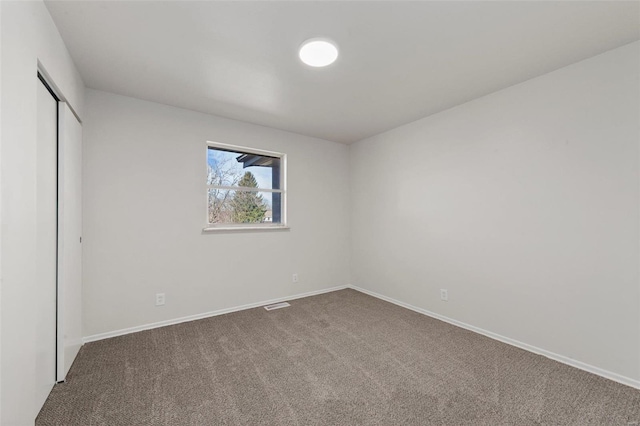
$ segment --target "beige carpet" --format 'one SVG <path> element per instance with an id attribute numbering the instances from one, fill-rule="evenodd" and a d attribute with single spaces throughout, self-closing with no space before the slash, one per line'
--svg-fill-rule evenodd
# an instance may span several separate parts
<path id="1" fill-rule="evenodd" d="M 55 386 L 37 420 L 36 425 L 316 425 L 531 425 L 535 424 L 626 425 L 640 421 L 640 391 L 616 383 L 447 324 L 349 289 L 293 301 L 291 307 L 269 312 L 259 308 L 109 339 L 84 345 L 64 384 Z"/>

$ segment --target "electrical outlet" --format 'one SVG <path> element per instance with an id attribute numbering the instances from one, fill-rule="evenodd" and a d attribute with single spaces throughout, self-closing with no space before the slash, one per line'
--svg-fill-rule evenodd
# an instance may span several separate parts
<path id="1" fill-rule="evenodd" d="M 156 300 L 155 305 L 158 306 L 165 305 L 165 294 L 163 293 L 157 293 L 156 296 Z"/>
<path id="2" fill-rule="evenodd" d="M 294 273 L 292 276 L 292 281 L 293 283 L 297 283 L 299 282 L 299 278 L 297 273 Z"/>
<path id="3" fill-rule="evenodd" d="M 440 297 L 442 301 L 448 301 L 448 290 L 446 289 L 440 289 Z"/>

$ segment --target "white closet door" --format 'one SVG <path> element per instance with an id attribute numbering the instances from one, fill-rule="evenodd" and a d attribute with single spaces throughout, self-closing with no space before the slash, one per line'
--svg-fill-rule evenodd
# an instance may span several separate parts
<path id="1" fill-rule="evenodd" d="M 36 358 L 36 400 L 39 408 L 44 403 L 56 380 L 56 312 L 57 218 L 57 102 L 43 84 L 39 81 L 37 92 L 37 152 L 35 160 L 37 167 L 36 191 L 37 197 L 36 203 L 37 209 L 36 240 L 37 245 L 36 258 L 36 302 L 38 309 L 36 328 L 37 349 Z"/>
<path id="2" fill-rule="evenodd" d="M 66 102 L 59 102 L 59 233 L 58 302 L 58 381 L 64 380 L 82 344 L 81 304 L 82 300 L 81 285 L 82 265 L 81 237 L 82 227 L 81 203 L 82 127 Z"/>

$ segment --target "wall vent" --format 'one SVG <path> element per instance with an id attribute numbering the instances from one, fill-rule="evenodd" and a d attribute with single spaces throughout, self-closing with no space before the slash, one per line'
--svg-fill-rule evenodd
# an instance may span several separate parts
<path id="1" fill-rule="evenodd" d="M 288 307 L 290 306 L 290 304 L 286 302 L 282 302 L 274 304 L 265 306 L 263 307 L 268 311 Z"/>

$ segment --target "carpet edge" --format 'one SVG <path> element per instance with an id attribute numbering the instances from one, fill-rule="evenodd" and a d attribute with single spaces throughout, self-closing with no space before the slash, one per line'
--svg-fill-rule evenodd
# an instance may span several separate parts
<path id="1" fill-rule="evenodd" d="M 379 299 L 450 324 L 485 336 L 501 342 L 553 360 L 572 367 L 588 372 L 624 385 L 632 387 L 640 390 L 640 380 L 636 380 L 571 358 L 513 339 L 509 338 L 493 332 L 429 311 L 372 291 L 364 288 L 349 284 L 347 287 Z"/>
<path id="2" fill-rule="evenodd" d="M 229 308 L 222 309 L 162 321 L 105 332 L 83 337 L 82 340 L 83 344 L 147 330 L 188 322 L 226 314 L 264 306 L 271 304 L 298 299 L 341 290 L 349 288 L 349 285 L 342 285 L 323 289 L 262 301 L 252 303 Z"/>

